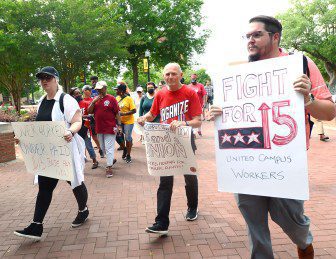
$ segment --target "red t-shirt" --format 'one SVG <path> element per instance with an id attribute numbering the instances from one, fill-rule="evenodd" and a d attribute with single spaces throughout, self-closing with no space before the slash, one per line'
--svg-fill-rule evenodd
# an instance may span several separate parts
<path id="1" fill-rule="evenodd" d="M 196 92 L 199 99 L 199 100 L 201 107 L 205 104 L 203 102 L 203 98 L 206 94 L 206 91 L 203 84 L 199 83 L 194 84 L 196 85 L 190 84 L 187 86 L 189 87 Z"/>
<path id="2" fill-rule="evenodd" d="M 192 117 L 198 116 L 202 114 L 202 109 L 198 100 L 197 93 L 185 85 L 183 85 L 180 89 L 176 91 L 171 91 L 166 88 L 162 89 L 158 91 L 154 99 L 154 101 L 150 111 L 152 115 L 156 116 L 160 114 L 160 119 L 162 123 L 170 124 L 173 120 L 186 121 L 192 120 Z"/>
<path id="3" fill-rule="evenodd" d="M 96 102 L 94 107 L 95 129 L 97 134 L 115 134 L 117 129 L 116 128 L 117 121 L 116 120 L 116 116 L 119 112 L 119 108 L 118 103 L 114 96 L 107 94 L 104 98 Z"/>
<path id="4" fill-rule="evenodd" d="M 93 100 L 93 98 L 89 97 L 90 98 L 85 98 L 81 101 L 79 103 L 80 108 L 81 108 L 83 116 L 84 115 L 88 115 L 88 108 L 91 103 Z M 84 125 L 88 128 L 90 128 L 90 120 L 86 119 L 84 119 Z"/>
<path id="5" fill-rule="evenodd" d="M 311 92 L 317 100 L 318 99 L 324 100 L 328 99 L 331 100 L 332 96 L 329 90 L 326 85 L 324 80 L 318 68 L 314 62 L 308 57 L 307 57 L 310 76 L 309 76 L 311 83 Z M 306 144 L 307 150 L 309 147 L 309 143 L 310 127 L 308 119 L 308 112 L 305 108 L 305 115 L 306 137 Z M 288 56 L 289 54 L 282 51 L 282 49 L 279 49 L 280 52 L 279 56 Z"/>

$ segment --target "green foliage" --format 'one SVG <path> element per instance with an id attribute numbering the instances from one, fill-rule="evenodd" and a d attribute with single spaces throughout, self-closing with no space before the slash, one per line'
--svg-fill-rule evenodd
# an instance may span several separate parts
<path id="1" fill-rule="evenodd" d="M 185 84 L 190 84 L 191 78 L 189 77 L 193 74 L 197 74 L 197 81 L 205 85 L 205 84 L 207 80 L 211 80 L 210 76 L 207 74 L 205 69 L 203 68 L 200 69 L 195 71 L 196 70 L 191 70 L 189 69 L 185 70 L 184 75 L 185 80 Z"/>
<path id="2" fill-rule="evenodd" d="M 201 53 L 204 49 L 205 42 L 209 31 L 195 31 L 200 27 L 203 20 L 201 14 L 202 0 L 94 0 L 1 0 L 0 9 L 0 89 L 11 94 L 18 110 L 20 109 L 20 97 L 31 90 L 32 81 L 37 70 L 42 67 L 49 65 L 54 66 L 60 73 L 60 82 L 66 92 L 70 87 L 83 85 L 81 78 L 85 72 L 88 84 L 90 74 L 96 74 L 101 79 L 117 83 L 111 79 L 117 77 L 121 66 L 127 66 L 132 73 L 124 75 L 127 82 L 134 81 L 130 86 L 134 86 L 139 82 L 144 85 L 147 81 L 146 75 L 140 67 L 146 49 L 150 50 L 151 80 L 158 81 L 161 77 L 156 70 L 171 61 L 179 62 L 184 68 L 189 65 L 193 53 Z"/>
<path id="3" fill-rule="evenodd" d="M 124 34 L 124 42 L 129 54 L 119 62 L 126 64 L 133 74 L 133 84 L 137 85 L 138 66 L 144 56 L 147 49 L 151 52 L 150 62 L 158 67 L 162 67 L 169 62 L 178 62 L 183 67 L 190 65 L 191 57 L 194 52 L 199 53 L 203 52 L 206 40 L 209 34 L 207 30 L 195 32 L 201 26 L 203 19 L 201 14 L 202 0 L 149 0 L 145 1 L 141 0 L 118 0 L 119 5 L 120 23 L 126 26 L 126 30 Z"/>
<path id="4" fill-rule="evenodd" d="M 316 61 L 317 65 L 321 68 L 324 75 L 328 74 L 330 78 L 330 84 L 335 87 L 336 81 L 335 75 L 336 71 L 336 7 L 336 0 L 293 0 L 292 3 L 293 7 L 288 10 L 284 13 L 277 16 L 282 22 L 283 28 L 282 46 L 288 49 L 294 49 L 303 51 Z"/>

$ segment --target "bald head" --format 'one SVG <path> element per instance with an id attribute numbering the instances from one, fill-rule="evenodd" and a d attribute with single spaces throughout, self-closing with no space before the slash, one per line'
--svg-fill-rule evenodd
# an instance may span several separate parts
<path id="1" fill-rule="evenodd" d="M 169 63 L 164 67 L 164 71 L 167 69 L 172 67 L 177 69 L 181 74 L 182 72 L 182 70 L 179 64 L 177 63 Z"/>
<path id="2" fill-rule="evenodd" d="M 169 89 L 173 91 L 178 90 L 181 86 L 180 81 L 183 75 L 180 65 L 176 63 L 168 63 L 164 68 L 163 74 L 165 81 L 169 87 Z"/>

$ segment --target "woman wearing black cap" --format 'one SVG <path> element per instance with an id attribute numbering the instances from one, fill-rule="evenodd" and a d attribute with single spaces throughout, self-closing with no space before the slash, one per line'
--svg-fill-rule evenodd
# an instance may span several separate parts
<path id="1" fill-rule="evenodd" d="M 58 83 L 59 79 L 59 75 L 56 69 L 49 66 L 41 69 L 36 76 L 42 88 L 46 91 L 46 95 L 42 97 L 39 103 L 36 121 L 65 121 L 67 126 L 67 130 L 64 135 L 64 139 L 68 142 L 71 142 L 71 146 L 72 150 L 74 167 L 75 168 L 74 179 L 70 184 L 78 204 L 79 211 L 77 216 L 72 223 L 72 227 L 77 227 L 81 225 L 87 220 L 89 213 L 88 209 L 86 205 L 88 196 L 87 190 L 84 184 L 84 176 L 83 171 L 84 169 L 85 147 L 83 139 L 76 133 L 80 130 L 82 122 L 82 116 L 77 101 L 69 95 L 62 93 L 61 87 Z M 39 186 L 39 191 L 37 197 L 33 221 L 29 226 L 22 230 L 13 231 L 16 235 L 29 238 L 36 240 L 40 240 L 43 232 L 43 220 L 46 214 L 52 199 L 52 194 L 59 180 L 41 175 L 36 176 Z"/>

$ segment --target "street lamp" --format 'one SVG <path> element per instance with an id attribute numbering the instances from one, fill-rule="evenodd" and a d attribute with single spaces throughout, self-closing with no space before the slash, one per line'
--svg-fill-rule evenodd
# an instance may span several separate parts
<path id="1" fill-rule="evenodd" d="M 145 56 L 147 60 L 147 70 L 148 82 L 150 82 L 150 74 L 149 63 L 150 51 L 147 49 L 145 52 Z"/>

